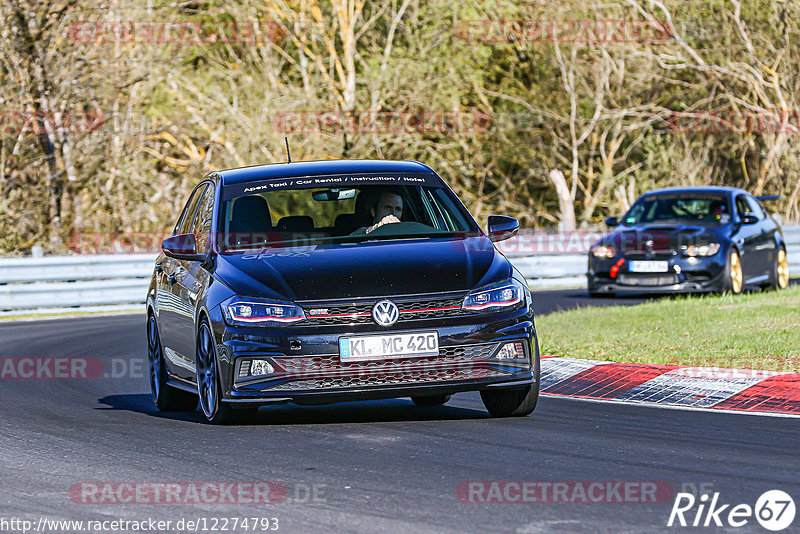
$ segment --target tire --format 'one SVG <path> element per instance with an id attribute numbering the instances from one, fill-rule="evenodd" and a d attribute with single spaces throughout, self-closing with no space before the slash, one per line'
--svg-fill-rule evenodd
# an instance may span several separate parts
<path id="1" fill-rule="evenodd" d="M 218 362 L 213 335 L 207 320 L 203 318 L 200 323 L 196 340 L 196 373 L 200 408 L 207 422 L 211 424 L 220 425 L 230 424 L 241 420 L 250 410 L 238 412 L 222 402 Z"/>
<path id="2" fill-rule="evenodd" d="M 148 313 L 147 331 L 148 343 L 148 356 L 150 385 L 156 407 L 161 411 L 168 412 L 176 412 L 191 411 L 196 409 L 198 401 L 197 396 L 172 387 L 167 384 L 167 373 L 163 357 L 163 350 L 160 341 L 156 319 L 153 313 Z"/>
<path id="3" fill-rule="evenodd" d="M 723 290 L 736 295 L 742 294 L 744 280 L 741 261 L 738 251 L 734 247 L 730 247 L 728 251 L 722 285 Z"/>
<path id="4" fill-rule="evenodd" d="M 433 406 L 442 405 L 446 403 L 451 399 L 451 395 L 432 395 L 428 396 L 412 396 L 411 398 L 414 404 L 418 406 Z"/>
<path id="5" fill-rule="evenodd" d="M 771 278 L 767 288 L 776 290 L 785 289 L 789 283 L 789 266 L 785 248 L 779 248 L 775 263 L 772 270 Z"/>
<path id="6" fill-rule="evenodd" d="M 525 417 L 535 410 L 539 398 L 540 366 L 538 340 L 535 345 L 534 383 L 525 387 L 505 390 L 484 390 L 480 392 L 482 400 L 487 410 L 495 418 L 508 417 Z"/>

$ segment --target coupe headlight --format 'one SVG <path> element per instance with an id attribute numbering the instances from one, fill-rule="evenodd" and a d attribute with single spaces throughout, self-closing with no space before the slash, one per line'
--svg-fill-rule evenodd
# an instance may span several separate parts
<path id="1" fill-rule="evenodd" d="M 720 249 L 720 243 L 709 243 L 711 244 L 699 245 L 691 245 L 684 247 L 683 254 L 690 257 L 702 256 L 703 257 L 712 256 L 716 254 Z"/>
<path id="2" fill-rule="evenodd" d="M 601 258 L 603 257 L 608 258 L 613 258 L 616 253 L 614 247 L 610 246 L 603 245 L 599 245 L 591 249 L 591 254 L 596 257 Z"/>
<path id="3" fill-rule="evenodd" d="M 462 304 L 462 309 L 473 311 L 491 311 L 515 306 L 523 302 L 525 288 L 513 278 L 490 286 L 473 291 L 466 296 Z"/>
<path id="4" fill-rule="evenodd" d="M 226 319 L 230 324 L 242 326 L 278 326 L 303 320 L 305 316 L 301 307 L 291 303 L 261 299 L 248 299 L 235 297 L 222 306 Z"/>

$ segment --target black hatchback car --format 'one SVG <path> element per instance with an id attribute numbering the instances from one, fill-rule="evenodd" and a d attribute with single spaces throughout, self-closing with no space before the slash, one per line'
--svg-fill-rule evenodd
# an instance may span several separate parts
<path id="1" fill-rule="evenodd" d="M 192 192 L 156 263 L 146 300 L 151 387 L 159 410 L 194 410 L 198 402 L 209 423 L 224 423 L 266 404 L 293 402 L 301 404 L 407 397 L 419 405 L 445 404 L 454 392 L 478 391 L 492 416 L 526 416 L 535 409 L 539 391 L 539 353 L 530 291 L 523 277 L 491 243 L 515 235 L 519 223 L 510 217 L 489 216 L 488 235 L 483 233 L 459 199 L 429 167 L 415 162 L 371 161 L 327 161 L 264 165 L 210 173 Z"/>
<path id="2" fill-rule="evenodd" d="M 623 292 L 694 292 L 727 291 L 738 294 L 747 286 L 759 286 L 763 288 L 785 288 L 789 282 L 789 269 L 784 238 L 780 227 L 764 209 L 757 198 L 742 189 L 725 187 L 693 187 L 653 190 L 640 197 L 620 220 L 614 217 L 605 220 L 614 230 L 592 246 L 589 253 L 588 285 L 591 296 L 600 296 Z"/>

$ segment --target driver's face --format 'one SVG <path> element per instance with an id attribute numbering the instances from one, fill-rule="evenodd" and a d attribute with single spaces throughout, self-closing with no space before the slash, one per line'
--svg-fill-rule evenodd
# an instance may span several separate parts
<path id="1" fill-rule="evenodd" d="M 398 219 L 402 219 L 403 205 L 403 200 L 401 196 L 393 193 L 383 193 L 380 197 L 379 201 L 373 211 L 373 222 L 377 223 L 385 217 L 389 215 L 395 215 Z"/>

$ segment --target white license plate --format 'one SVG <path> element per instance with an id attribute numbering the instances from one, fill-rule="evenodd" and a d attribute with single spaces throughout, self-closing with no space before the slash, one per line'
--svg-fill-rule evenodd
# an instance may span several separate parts
<path id="1" fill-rule="evenodd" d="M 343 337 L 339 339 L 340 355 L 340 361 L 352 361 L 395 358 L 404 357 L 435 356 L 439 355 L 438 332 L 418 332 L 412 333 L 348 337 Z"/>
<path id="2" fill-rule="evenodd" d="M 665 273 L 669 270 L 667 261 L 651 261 L 629 261 L 629 272 L 636 273 Z"/>

